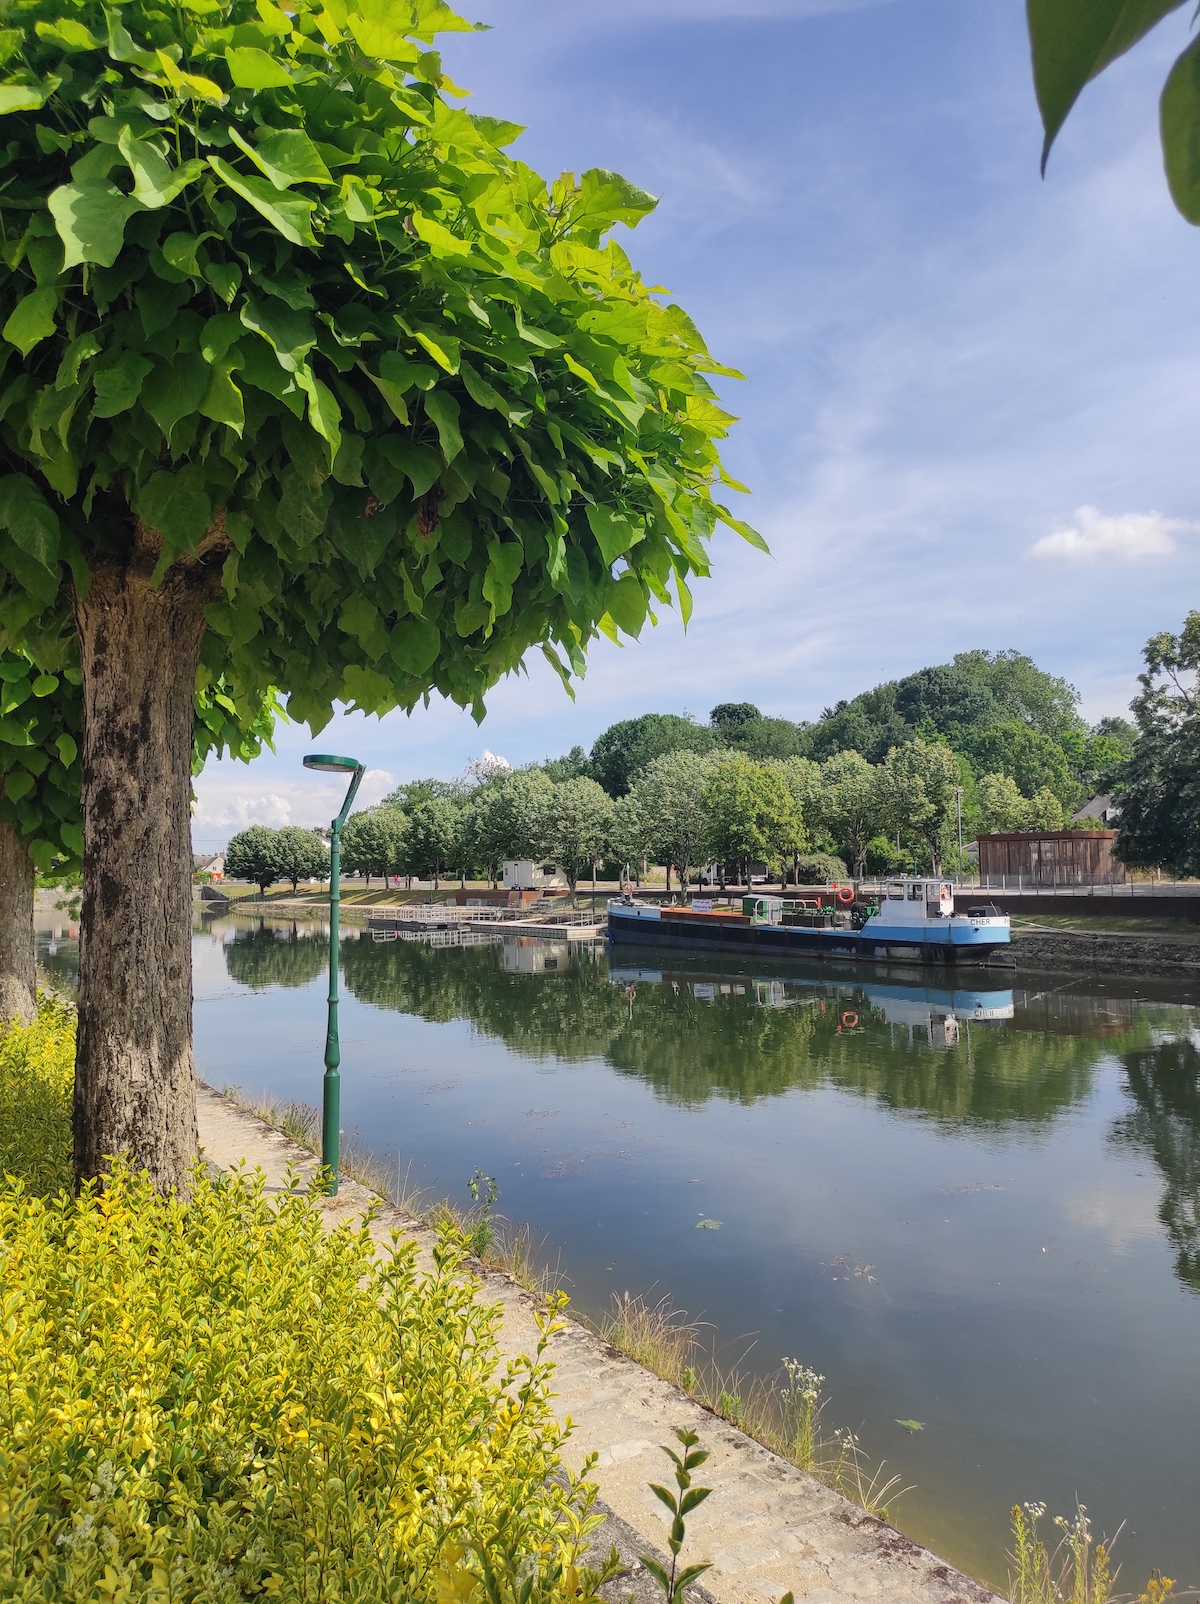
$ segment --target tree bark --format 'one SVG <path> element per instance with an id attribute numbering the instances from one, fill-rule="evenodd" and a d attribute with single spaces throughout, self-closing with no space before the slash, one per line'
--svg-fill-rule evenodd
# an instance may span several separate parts
<path id="1" fill-rule="evenodd" d="M 0 822 L 0 1024 L 11 1022 L 29 1024 L 37 1015 L 33 911 L 36 885 L 35 868 L 24 842 L 15 826 Z"/>
<path id="2" fill-rule="evenodd" d="M 219 565 L 176 564 L 157 587 L 150 582 L 154 554 L 139 551 L 128 564 L 97 564 L 87 597 L 75 602 L 84 694 L 82 785 L 85 842 L 81 920 L 78 1039 L 74 1107 L 74 1165 L 78 1181 L 105 1174 L 111 1156 L 126 1153 L 160 1191 L 185 1190 L 197 1147 L 192 1025 L 190 793 L 194 684 L 205 627 L 204 609 L 219 585 Z"/>

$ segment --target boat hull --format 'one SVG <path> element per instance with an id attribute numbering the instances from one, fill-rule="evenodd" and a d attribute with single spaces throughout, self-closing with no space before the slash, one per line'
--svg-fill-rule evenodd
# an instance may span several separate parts
<path id="1" fill-rule="evenodd" d="M 657 918 L 647 916 L 652 910 L 635 908 L 628 911 L 609 907 L 608 937 L 615 944 L 633 944 L 696 951 L 715 951 L 779 957 L 795 957 L 960 967 L 1012 961 L 1007 929 L 995 939 L 973 939 L 968 943 L 931 939 L 923 932 L 888 931 L 880 934 L 790 926 Z"/>

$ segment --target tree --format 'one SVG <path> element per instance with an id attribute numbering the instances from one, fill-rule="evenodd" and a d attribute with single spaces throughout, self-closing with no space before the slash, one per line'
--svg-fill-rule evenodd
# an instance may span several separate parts
<path id="1" fill-rule="evenodd" d="M 712 757 L 688 750 L 665 754 L 654 760 L 637 782 L 626 799 L 637 821 L 637 833 L 643 849 L 678 872 L 680 889 L 687 892 L 690 870 L 701 861 L 706 831 L 705 786 L 713 761 Z"/>
<path id="2" fill-rule="evenodd" d="M 565 756 L 557 758 L 547 758 L 536 766 L 554 783 L 565 780 L 586 777 L 594 777 L 591 772 L 591 764 L 587 753 L 581 745 L 575 744 Z"/>
<path id="3" fill-rule="evenodd" d="M 193 689 L 224 675 L 242 699 L 281 686 L 293 716 L 321 727 L 336 699 L 373 713 L 412 706 L 434 690 L 481 714 L 486 691 L 537 645 L 567 679 L 598 632 L 638 634 L 653 596 L 689 608 L 688 578 L 708 571 L 703 542 L 722 519 L 755 543 L 760 538 L 712 499 L 727 417 L 701 374 L 716 369 L 686 314 L 659 304 L 606 233 L 618 221 L 634 225 L 655 203 L 622 179 L 599 170 L 546 187 L 502 149 L 516 128 L 452 109 L 432 38 L 468 25 L 431 0 L 382 18 L 378 10 L 216 0 L 200 14 L 135 0 L 110 15 L 94 0 L 35 0 L 8 32 L 1 98 L 9 158 L 0 219 L 13 248 L 0 268 L 0 331 L 11 376 L 1 425 L 9 471 L 0 482 L 0 649 L 74 617 L 84 704 L 84 949 L 79 991 L 77 1170 L 101 1173 L 105 1154 L 128 1149 L 162 1188 L 184 1183 L 195 1148 L 190 992 L 188 803 Z"/>
<path id="4" fill-rule="evenodd" d="M 801 755 L 805 748 L 805 741 L 796 723 L 783 718 L 760 717 L 732 727 L 726 727 L 727 742 L 758 761 L 783 760 Z"/>
<path id="5" fill-rule="evenodd" d="M 979 813 L 979 829 L 986 833 L 999 832 L 1004 833 L 1024 830 L 1028 825 L 1030 804 L 1010 775 L 1001 773 L 987 773 L 977 783 L 977 801 Z"/>
<path id="6" fill-rule="evenodd" d="M 1045 133 L 1042 160 L 1043 174 L 1053 142 L 1083 88 L 1155 27 L 1165 17 L 1182 6 L 1185 0 L 1107 0 L 1091 5 L 1064 4 L 1062 0 L 1026 0 L 1032 54 L 1034 84 Z M 1169 73 L 1160 99 L 1160 134 L 1168 187 L 1177 208 L 1190 223 L 1200 223 L 1200 163 L 1197 158 L 1196 132 L 1200 124 L 1199 41 L 1193 40 L 1177 58 Z"/>
<path id="7" fill-rule="evenodd" d="M 408 815 L 408 824 L 403 836 L 402 854 L 405 873 L 432 880 L 434 890 L 439 888 L 441 878 L 447 867 L 455 865 L 461 849 L 464 806 L 447 797 L 436 797 L 417 803 Z"/>
<path id="8" fill-rule="evenodd" d="M 391 874 L 399 872 L 404 861 L 404 840 L 408 817 L 397 807 L 385 802 L 375 808 L 352 814 L 348 820 L 342 835 L 341 861 L 349 873 L 365 875 L 368 885 L 372 873 L 385 878 Z"/>
<path id="9" fill-rule="evenodd" d="M 1073 805 L 1079 794 L 1079 785 L 1071 776 L 1067 754 L 1057 741 L 1017 720 L 1007 720 L 971 737 L 964 748 L 978 772 L 1010 774 L 1024 796 L 1031 797 L 1044 788 L 1051 790 L 1064 804 Z"/>
<path id="10" fill-rule="evenodd" d="M 721 744 L 718 731 L 697 725 L 690 717 L 671 714 L 647 714 L 635 719 L 622 721 L 611 726 L 598 737 L 591 750 L 590 763 L 592 775 L 614 799 L 625 795 L 653 760 L 666 752 L 687 750 L 703 752 L 713 750 Z"/>
<path id="11" fill-rule="evenodd" d="M 580 873 L 605 856 L 610 846 L 614 819 L 612 799 L 595 780 L 580 778 L 554 785 L 543 816 L 542 855 L 555 861 L 567 879 L 574 902 Z"/>
<path id="12" fill-rule="evenodd" d="M 748 702 L 740 703 L 722 703 L 712 709 L 709 716 L 710 724 L 721 732 L 727 738 L 748 723 L 759 719 L 763 716 L 756 705 Z"/>
<path id="13" fill-rule="evenodd" d="M 911 727 L 925 726 L 934 734 L 944 736 L 954 742 L 961 732 L 987 727 L 1000 719 L 1002 712 L 989 688 L 957 665 L 957 659 L 955 664 L 924 668 L 900 681 L 896 688 L 895 710 Z"/>
<path id="14" fill-rule="evenodd" d="M 1189 612 L 1179 635 L 1162 632 L 1150 638 L 1143 651 L 1146 668 L 1139 678 L 1141 690 L 1131 705 L 1140 734 L 1114 797 L 1120 808 L 1116 854 L 1129 868 L 1164 868 L 1177 875 L 1192 876 L 1200 872 L 1200 612 Z"/>
<path id="15" fill-rule="evenodd" d="M 289 881 L 295 894 L 300 879 L 327 878 L 330 872 L 330 853 L 322 836 L 316 831 L 295 826 L 288 826 L 277 831 L 275 846 L 275 861 L 280 877 Z"/>
<path id="16" fill-rule="evenodd" d="M 956 818 L 958 789 L 961 777 L 958 760 L 947 746 L 918 739 L 892 750 L 880 769 L 878 782 L 881 811 L 890 829 L 914 837 L 928 852 L 932 874 L 940 875 L 942 858 L 948 847 L 951 827 Z"/>
<path id="17" fill-rule="evenodd" d="M 237 833 L 229 840 L 225 855 L 226 877 L 249 881 L 257 884 L 262 894 L 282 876 L 278 855 L 278 830 L 256 824 Z"/>
<path id="18" fill-rule="evenodd" d="M 1014 650 L 991 652 L 975 650 L 957 654 L 953 660 L 954 669 L 974 680 L 990 694 L 999 711 L 1000 720 L 1016 720 L 1055 740 L 1069 733 L 1087 733 L 1087 727 L 1078 712 L 1079 692 L 1065 680 L 1049 674 L 1038 668 L 1031 658 Z"/>
<path id="19" fill-rule="evenodd" d="M 854 879 L 861 878 L 868 844 L 883 822 L 884 811 L 877 783 L 875 770 L 859 752 L 847 750 L 837 754 L 821 765 L 819 789 L 816 796 L 816 813 L 809 821 L 823 827 L 833 842 L 849 858 Z"/>
<path id="20" fill-rule="evenodd" d="M 532 859 L 541 853 L 546 813 L 554 793 L 554 784 L 539 766 L 513 772 L 477 789 L 467 803 L 462 825 L 465 844 L 473 861 L 486 868 L 494 886 L 497 878 L 496 869 L 506 859 Z"/>
<path id="21" fill-rule="evenodd" d="M 738 864 L 748 885 L 750 862 L 760 861 L 778 872 L 805 843 L 803 821 L 798 803 L 785 778 L 782 764 L 758 763 L 740 753 L 729 751 L 713 755 L 704 779 L 703 800 L 707 821 L 705 846 L 708 854 L 722 864 Z"/>

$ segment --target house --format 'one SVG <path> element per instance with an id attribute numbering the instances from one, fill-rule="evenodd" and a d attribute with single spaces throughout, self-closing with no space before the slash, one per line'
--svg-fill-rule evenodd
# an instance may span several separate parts
<path id="1" fill-rule="evenodd" d="M 1072 816 L 1072 824 L 1085 820 L 1096 820 L 1107 827 L 1114 823 L 1120 816 L 1120 808 L 1116 806 L 1110 794 L 1102 794 L 1094 797 L 1082 805 Z"/>
<path id="2" fill-rule="evenodd" d="M 225 856 L 223 852 L 204 854 L 193 854 L 193 870 L 194 874 L 213 882 L 221 881 L 224 877 L 225 867 Z"/>

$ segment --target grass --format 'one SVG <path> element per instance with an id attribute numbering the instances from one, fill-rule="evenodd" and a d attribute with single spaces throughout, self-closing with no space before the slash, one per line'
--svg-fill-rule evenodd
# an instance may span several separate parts
<path id="1" fill-rule="evenodd" d="M 666 1297 L 653 1302 L 627 1293 L 615 1296 L 612 1312 L 600 1322 L 599 1334 L 613 1346 L 688 1394 L 691 1398 L 836 1491 L 882 1519 L 887 1519 L 889 1504 L 902 1495 L 898 1476 L 884 1479 L 882 1466 L 871 1472 L 854 1434 L 846 1430 L 824 1431 L 821 1420 L 826 1401 L 821 1393 L 824 1378 L 793 1359 L 784 1359 L 776 1376 L 747 1378 L 735 1371 L 725 1371 L 702 1346 L 700 1326 L 674 1307 Z"/>
<path id="2" fill-rule="evenodd" d="M 1053 1523 L 1062 1535 L 1052 1552 L 1039 1535 L 1039 1523 L 1045 1513 L 1045 1505 L 1032 1503 L 1016 1506 L 1011 1510 L 1012 1551 L 1010 1555 L 1009 1593 L 1013 1604 L 1111 1604 L 1125 1596 L 1114 1593 L 1117 1572 L 1112 1569 L 1112 1542 L 1094 1540 L 1085 1506 L 1077 1502 L 1074 1518 L 1055 1517 Z M 1173 1581 L 1155 1570 L 1137 1598 L 1137 1604 L 1163 1604 L 1172 1597 Z"/>
<path id="3" fill-rule="evenodd" d="M 1062 914 L 1015 914 L 1010 917 L 1013 931 L 1056 931 L 1119 935 L 1131 934 L 1172 935 L 1200 941 L 1200 924 L 1183 918 L 1125 917 L 1121 915 L 1095 913 L 1090 915 Z"/>

